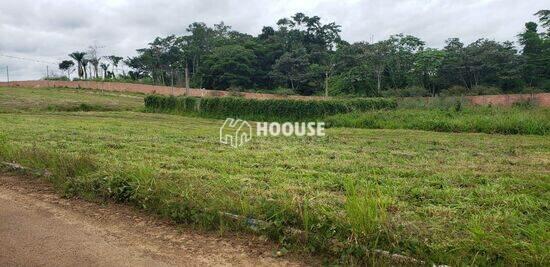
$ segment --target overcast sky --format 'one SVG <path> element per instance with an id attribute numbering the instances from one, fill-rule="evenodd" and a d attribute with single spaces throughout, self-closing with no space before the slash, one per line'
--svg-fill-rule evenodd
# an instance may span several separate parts
<path id="1" fill-rule="evenodd" d="M 298 11 L 310 16 L 319 15 L 324 23 L 333 21 L 342 26 L 342 37 L 349 41 L 375 41 L 387 38 L 391 34 L 401 33 L 414 35 L 424 40 L 431 47 L 442 47 L 446 38 L 458 37 L 467 43 L 483 37 L 501 41 L 514 40 L 527 21 L 537 21 L 533 14 L 541 9 L 550 9 L 549 0 L 330 0 L 289 0 L 285 1 L 265 0 L 161 0 L 157 1 L 139 0 L 82 0 L 78 1 L 52 0 L 2 0 L 0 7 L 0 68 L 0 81 L 6 81 L 5 66 L 9 64 L 11 80 L 36 79 L 45 76 L 47 61 L 51 70 L 58 71 L 56 62 L 67 58 L 68 53 L 78 50 L 85 50 L 94 43 L 101 47 L 100 54 L 105 55 L 114 54 L 124 56 L 135 56 L 135 49 L 143 47 L 155 37 L 173 34 L 184 34 L 187 26 L 194 21 L 205 22 L 209 25 L 223 21 L 235 30 L 257 35 L 265 24 L 273 26 L 279 18 L 289 17 Z M 45 61 L 37 62 L 11 58 L 5 55 Z"/>

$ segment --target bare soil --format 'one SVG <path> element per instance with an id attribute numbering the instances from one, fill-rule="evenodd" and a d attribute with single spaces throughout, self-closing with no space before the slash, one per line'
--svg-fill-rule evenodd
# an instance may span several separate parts
<path id="1" fill-rule="evenodd" d="M 173 224 L 168 221 L 156 218 L 127 205 L 111 203 L 94 203 L 78 199 L 68 199 L 59 197 L 47 183 L 32 178 L 0 174 L 0 266 L 190 266 L 217 266 L 221 265 L 260 266 L 295 266 L 320 265 L 319 261 L 309 256 L 290 253 L 281 257 L 277 256 L 278 246 L 258 236 L 249 234 L 213 233 Z"/>

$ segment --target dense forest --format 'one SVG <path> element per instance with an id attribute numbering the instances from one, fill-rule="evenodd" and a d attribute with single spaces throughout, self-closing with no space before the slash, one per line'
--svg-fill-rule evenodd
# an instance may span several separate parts
<path id="1" fill-rule="evenodd" d="M 457 38 L 449 38 L 444 48 L 440 49 L 427 47 L 424 41 L 415 36 L 398 34 L 376 43 L 361 42 L 349 43 L 340 37 L 341 27 L 335 23 L 322 24 L 320 17 L 298 13 L 291 17 L 280 19 L 275 28 L 267 26 L 257 36 L 241 33 L 222 23 L 211 26 L 197 22 L 188 26 L 186 35 L 178 36 L 157 37 L 145 48 L 137 49 L 138 55 L 125 59 L 114 56 L 106 57 L 112 64 L 117 65 L 122 61 L 133 70 L 120 74 L 116 78 L 158 84 L 184 86 L 186 71 L 190 87 L 242 91 L 257 91 L 287 94 L 316 95 L 399 96 L 428 96 L 433 95 L 488 94 L 550 91 L 550 10 L 542 10 L 536 13 L 540 22 L 526 22 L 525 28 L 517 37 L 517 45 L 511 41 L 501 42 L 485 39 L 480 39 L 467 45 Z M 85 63 L 94 66 L 97 79 L 99 61 L 96 55 L 88 59 L 90 53 L 76 52 L 69 55 L 77 61 L 79 77 L 87 76 Z M 103 77 L 114 78 L 114 72 L 109 71 L 109 64 L 101 63 Z M 64 61 L 67 66 L 60 67 L 70 68 L 74 62 Z"/>

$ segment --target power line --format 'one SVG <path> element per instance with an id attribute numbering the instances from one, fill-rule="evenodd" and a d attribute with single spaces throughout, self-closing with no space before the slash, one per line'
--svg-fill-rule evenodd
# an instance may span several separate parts
<path id="1" fill-rule="evenodd" d="M 28 58 L 16 56 L 1 54 L 0 55 L 0 56 L 10 58 L 21 60 L 24 60 L 31 61 L 39 63 L 53 64 L 57 64 L 59 63 L 50 62 L 42 60 Z"/>

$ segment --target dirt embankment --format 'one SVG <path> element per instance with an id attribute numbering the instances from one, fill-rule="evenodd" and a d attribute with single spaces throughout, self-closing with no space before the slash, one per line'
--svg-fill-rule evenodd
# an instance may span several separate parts
<path id="1" fill-rule="evenodd" d="M 98 204 L 76 199 L 64 199 L 55 194 L 48 184 L 32 179 L 0 174 L 0 266 L 190 266 L 217 266 L 221 265 L 262 266 L 293 266 L 316 265 L 320 263 L 308 256 L 296 255 L 276 256 L 277 246 L 256 236 L 229 234 L 219 235 L 174 225 L 169 222 L 155 218 L 128 206 L 109 203 Z"/>

